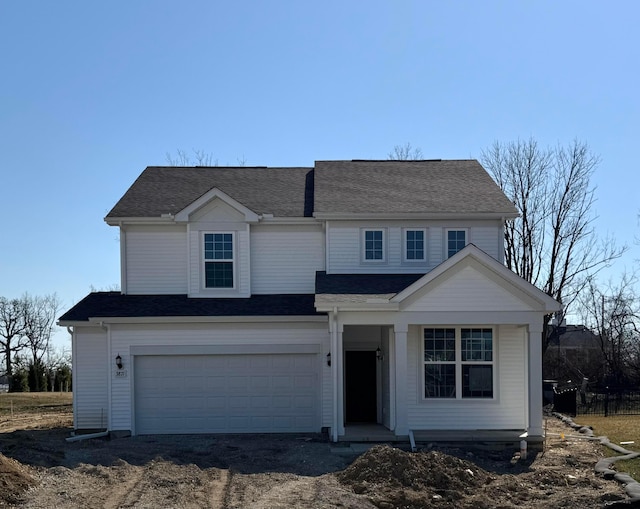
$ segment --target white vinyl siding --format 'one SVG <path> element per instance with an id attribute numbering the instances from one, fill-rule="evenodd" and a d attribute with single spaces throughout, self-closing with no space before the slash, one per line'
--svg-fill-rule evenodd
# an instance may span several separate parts
<path id="1" fill-rule="evenodd" d="M 453 310 L 468 311 L 484 311 L 489 312 L 498 309 L 502 311 L 522 311 L 530 309 L 529 305 L 516 297 L 513 293 L 473 267 L 465 267 L 452 274 L 449 278 L 438 285 L 417 301 L 406 306 L 406 311 L 449 311 Z"/>
<path id="2" fill-rule="evenodd" d="M 478 226 L 470 229 L 468 241 L 497 260 L 502 261 L 504 248 L 502 235 L 500 229 L 496 230 L 496 227 L 482 227 Z"/>
<path id="3" fill-rule="evenodd" d="M 129 226 L 121 233 L 125 248 L 125 259 L 121 262 L 126 264 L 125 276 L 126 282 L 123 288 L 129 294 L 187 294 L 187 261 L 186 226 Z"/>
<path id="4" fill-rule="evenodd" d="M 324 270 L 325 261 L 324 242 L 324 235 L 321 225 L 251 225 L 251 294 L 311 294 L 315 292 L 315 272 Z"/>
<path id="5" fill-rule="evenodd" d="M 466 243 L 477 243 L 478 247 L 500 261 L 501 238 L 501 221 L 471 221 L 457 224 L 441 221 L 330 221 L 327 227 L 327 272 L 332 274 L 349 273 L 427 273 L 446 259 L 446 231 L 450 229 L 466 231 Z M 364 260 L 364 251 L 363 246 L 364 238 L 363 231 L 384 229 L 385 260 L 383 264 L 378 260 Z M 406 260 L 406 238 L 404 233 L 408 230 L 424 230 L 425 260 Z"/>
<path id="6" fill-rule="evenodd" d="M 248 354 L 259 352 L 288 354 L 295 351 L 296 345 L 305 345 L 318 351 L 315 355 L 321 382 L 317 396 L 322 426 L 330 426 L 332 407 L 325 402 L 326 394 L 331 394 L 331 388 L 325 385 L 331 383 L 330 368 L 326 366 L 325 356 L 329 349 L 328 323 L 324 322 L 313 323 L 294 322 L 286 324 L 280 323 L 222 323 L 170 325 L 114 325 L 111 332 L 112 350 L 121 353 L 125 369 L 129 370 L 129 376 L 125 378 L 112 378 L 112 430 L 131 430 L 133 425 L 132 413 L 135 405 L 133 395 L 135 374 L 131 371 L 132 365 L 131 347 L 171 348 L 175 355 L 182 355 L 193 351 L 193 349 L 202 348 L 207 355 L 215 353 L 211 349 L 224 353 L 229 347 L 242 348 Z"/>
<path id="7" fill-rule="evenodd" d="M 525 328 L 503 325 L 494 328 L 497 357 L 494 368 L 497 372 L 494 377 L 498 384 L 494 389 L 494 399 L 426 399 L 422 397 L 424 370 L 424 364 L 421 360 L 422 348 L 422 328 L 418 326 L 411 326 L 408 336 L 408 371 L 407 386 L 408 420 L 409 428 L 415 430 L 454 430 L 477 429 L 525 429 L 527 401 L 526 393 Z"/>
<path id="8" fill-rule="evenodd" d="M 107 332 L 99 328 L 76 327 L 73 338 L 73 380 L 75 429 L 106 429 L 108 425 L 108 395 L 109 365 L 107 361 Z"/>

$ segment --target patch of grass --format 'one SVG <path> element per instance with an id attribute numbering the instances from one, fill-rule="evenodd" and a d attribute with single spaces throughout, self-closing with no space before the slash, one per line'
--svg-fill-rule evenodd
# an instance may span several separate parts
<path id="1" fill-rule="evenodd" d="M 629 415 L 621 415 L 605 417 L 589 415 L 576 417 L 575 422 L 593 427 L 595 436 L 607 436 L 612 443 L 619 444 L 624 441 L 634 441 L 635 443 L 621 446 L 628 450 L 634 452 L 640 452 L 640 415 L 631 416 Z M 633 460 L 616 462 L 615 469 L 620 472 L 628 472 L 635 480 L 640 481 L 640 457 Z M 612 450 L 604 446 L 606 456 L 617 456 L 619 454 Z"/>
<path id="2" fill-rule="evenodd" d="M 4 416 L 11 415 L 12 409 L 14 414 L 30 414 L 41 413 L 45 411 L 51 412 L 57 409 L 68 411 L 72 404 L 72 392 L 39 392 L 37 393 L 0 393 L 0 416 Z"/>

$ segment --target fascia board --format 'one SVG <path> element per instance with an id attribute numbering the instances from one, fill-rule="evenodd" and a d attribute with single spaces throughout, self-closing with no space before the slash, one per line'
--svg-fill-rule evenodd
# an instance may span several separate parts
<path id="1" fill-rule="evenodd" d="M 322 212 L 316 212 L 312 215 L 317 219 L 326 220 L 409 220 L 413 219 L 434 220 L 485 220 L 489 219 L 500 220 L 517 218 L 520 214 L 510 212 L 489 212 L 485 213 L 469 212 L 465 213 L 459 212 L 444 212 L 440 213 L 430 212 L 385 213 L 344 213 Z"/>
<path id="2" fill-rule="evenodd" d="M 399 311 L 399 305 L 394 303 L 370 303 L 358 302 L 360 303 L 346 302 L 320 303 L 315 302 L 315 307 L 318 312 L 330 312 L 337 308 L 338 311 L 360 311 L 364 312 L 379 311 Z"/>
<path id="3" fill-rule="evenodd" d="M 236 323 L 240 322 L 247 323 L 272 322 L 327 322 L 328 316 L 309 315 L 305 316 L 297 315 L 291 316 L 287 315 L 269 316 L 253 315 L 251 316 L 172 316 L 150 317 L 93 317 L 89 318 L 89 322 L 81 322 L 85 325 L 98 325 L 103 323 L 114 324 L 154 324 L 158 323 L 162 324 L 173 323 Z"/>
<path id="4" fill-rule="evenodd" d="M 274 224 L 297 225 L 320 224 L 322 223 L 315 218 L 311 217 L 266 217 L 263 215 L 260 216 L 260 224 Z"/>
<path id="5" fill-rule="evenodd" d="M 109 226 L 120 226 L 123 224 L 164 224 L 169 225 L 175 223 L 172 215 L 165 215 L 157 217 L 114 217 L 108 216 L 103 219 Z"/>
<path id="6" fill-rule="evenodd" d="M 57 321 L 56 324 L 57 325 L 61 327 L 77 327 L 96 326 L 99 324 L 87 321 L 70 321 L 66 320 L 64 321 Z"/>
<path id="7" fill-rule="evenodd" d="M 248 222 L 259 222 L 259 215 L 225 193 L 219 189 L 214 187 L 194 201 L 182 210 L 175 214 L 175 222 L 188 222 L 190 214 L 196 211 L 214 199 L 219 198 L 228 205 L 245 215 L 245 220 Z"/>

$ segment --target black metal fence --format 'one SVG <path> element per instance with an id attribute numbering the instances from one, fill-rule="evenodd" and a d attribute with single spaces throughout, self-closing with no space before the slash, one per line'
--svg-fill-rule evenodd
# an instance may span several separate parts
<path id="1" fill-rule="evenodd" d="M 586 392 L 582 394 L 578 390 L 577 409 L 578 414 L 602 415 L 606 416 L 615 415 L 640 415 L 640 390 L 623 388 L 625 389 L 611 389 L 600 392 Z"/>
<path id="2" fill-rule="evenodd" d="M 598 390 L 592 390 L 588 388 L 584 390 L 580 387 L 568 387 L 560 390 L 554 390 L 554 410 L 558 412 L 573 415 L 601 415 L 605 416 L 620 415 L 640 415 L 640 391 L 636 388 L 602 388 Z"/>

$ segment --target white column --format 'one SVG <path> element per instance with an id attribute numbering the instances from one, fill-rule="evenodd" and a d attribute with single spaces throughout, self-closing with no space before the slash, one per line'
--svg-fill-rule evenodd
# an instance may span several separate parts
<path id="1" fill-rule="evenodd" d="M 540 317 L 539 323 L 530 323 L 528 329 L 528 415 L 529 419 L 528 426 L 528 433 L 529 437 L 541 437 L 544 435 L 543 430 L 543 401 L 542 378 L 542 317 Z"/>
<path id="2" fill-rule="evenodd" d="M 408 424 L 407 391 L 407 373 L 408 369 L 407 348 L 407 325 L 395 325 L 394 330 L 395 342 L 394 340 L 395 354 L 395 423 L 395 435 L 407 435 L 409 431 Z"/>
<path id="3" fill-rule="evenodd" d="M 344 415 L 344 363 L 343 340 L 343 325 L 338 322 L 337 333 L 337 345 L 335 353 L 336 361 L 335 369 L 337 374 L 337 405 L 338 435 L 345 435 Z"/>

